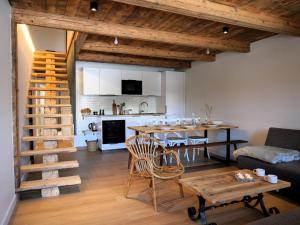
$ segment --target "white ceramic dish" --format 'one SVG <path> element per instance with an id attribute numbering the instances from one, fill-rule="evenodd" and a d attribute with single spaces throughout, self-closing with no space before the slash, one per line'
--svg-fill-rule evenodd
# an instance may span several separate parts
<path id="1" fill-rule="evenodd" d="M 213 125 L 215 125 L 219 126 L 223 124 L 223 121 L 219 120 L 216 120 L 212 121 Z"/>

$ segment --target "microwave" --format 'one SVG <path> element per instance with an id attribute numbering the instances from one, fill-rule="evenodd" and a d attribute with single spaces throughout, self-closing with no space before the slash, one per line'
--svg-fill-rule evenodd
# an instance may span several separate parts
<path id="1" fill-rule="evenodd" d="M 122 80 L 122 94 L 125 95 L 142 95 L 142 81 L 136 80 Z"/>

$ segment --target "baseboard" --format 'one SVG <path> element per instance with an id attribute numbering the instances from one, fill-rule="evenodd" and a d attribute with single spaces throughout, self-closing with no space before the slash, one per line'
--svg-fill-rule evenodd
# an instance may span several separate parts
<path id="1" fill-rule="evenodd" d="M 2 221 L 0 221 L 0 225 L 8 225 L 10 221 L 10 219 L 14 211 L 16 204 L 17 198 L 15 193 L 9 205 Z"/>

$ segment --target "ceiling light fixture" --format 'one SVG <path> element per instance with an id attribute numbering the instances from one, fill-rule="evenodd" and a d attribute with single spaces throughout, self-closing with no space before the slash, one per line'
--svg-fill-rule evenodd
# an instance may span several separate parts
<path id="1" fill-rule="evenodd" d="M 98 5 L 97 0 L 91 0 L 90 3 L 90 10 L 94 12 L 98 10 Z"/>
<path id="2" fill-rule="evenodd" d="M 206 50 L 206 54 L 209 55 L 210 53 L 210 49 L 208 47 Z"/>
<path id="3" fill-rule="evenodd" d="M 114 42 L 115 45 L 118 45 L 119 44 L 118 37 L 115 37 Z"/>
<path id="4" fill-rule="evenodd" d="M 223 28 L 223 32 L 224 34 L 228 34 L 229 32 L 229 27 L 225 26 Z"/>

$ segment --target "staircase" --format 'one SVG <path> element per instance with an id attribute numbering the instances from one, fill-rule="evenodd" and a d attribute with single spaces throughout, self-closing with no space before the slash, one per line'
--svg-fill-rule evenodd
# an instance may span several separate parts
<path id="1" fill-rule="evenodd" d="M 20 165 L 20 171 L 22 175 L 37 172 L 41 174 L 41 178 L 28 181 L 21 181 L 18 191 L 41 190 L 42 197 L 49 197 L 59 195 L 59 187 L 66 186 L 77 185 L 81 184 L 81 180 L 79 176 L 69 176 L 59 177 L 59 171 L 62 170 L 80 167 L 77 160 L 65 161 L 59 161 L 59 154 L 76 152 L 73 141 L 74 137 L 73 130 L 74 129 L 72 115 L 69 92 L 66 58 L 65 53 L 58 52 L 36 51 L 34 54 L 34 58 L 28 96 L 28 103 L 26 106 L 29 112 L 25 116 L 30 124 L 23 127 L 28 130 L 30 135 L 22 138 L 22 142 L 29 142 L 31 146 L 29 150 L 22 149 L 18 157 L 30 157 L 33 164 Z M 31 178 L 36 176 L 27 176 Z"/>

